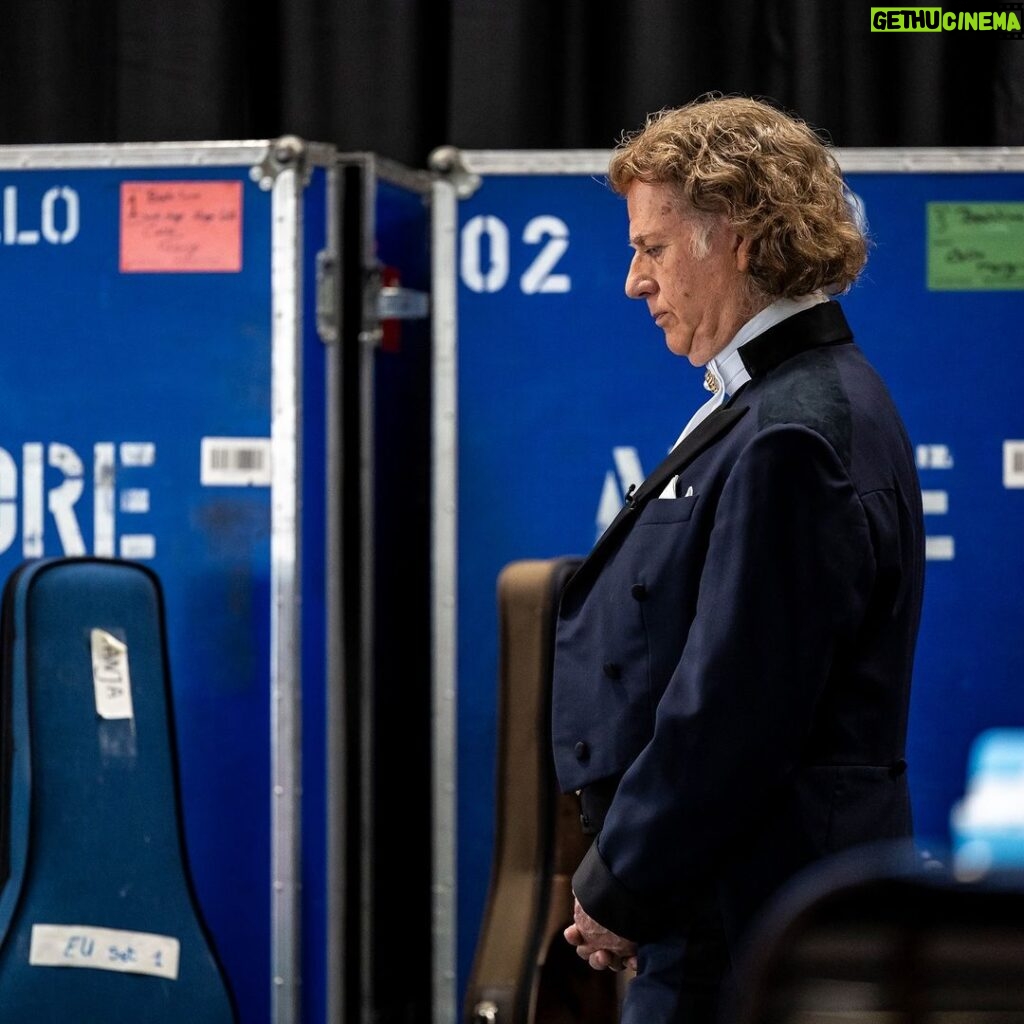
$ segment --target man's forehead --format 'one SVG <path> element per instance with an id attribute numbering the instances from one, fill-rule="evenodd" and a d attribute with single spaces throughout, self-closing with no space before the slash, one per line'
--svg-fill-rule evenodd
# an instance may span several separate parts
<path id="1" fill-rule="evenodd" d="M 628 230 L 630 244 L 634 246 L 642 246 L 652 239 L 701 220 L 700 216 L 694 211 L 687 209 L 683 203 L 677 199 L 668 196 L 656 198 L 650 197 L 648 201 L 630 205 Z"/>
<path id="2" fill-rule="evenodd" d="M 637 189 L 631 190 L 627 197 L 627 208 L 631 223 L 645 221 L 660 220 L 670 216 L 678 211 L 678 205 L 670 194 L 654 192 L 648 187 L 642 190 Z"/>

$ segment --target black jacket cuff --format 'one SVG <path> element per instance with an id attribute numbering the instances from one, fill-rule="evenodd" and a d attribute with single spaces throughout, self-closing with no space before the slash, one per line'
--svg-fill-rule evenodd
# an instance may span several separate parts
<path id="1" fill-rule="evenodd" d="M 573 891 L 584 911 L 601 925 L 623 938 L 640 943 L 652 940 L 661 929 L 661 913 L 652 908 L 628 889 L 614 876 L 601 856 L 597 840 L 594 841 L 573 876 Z"/>

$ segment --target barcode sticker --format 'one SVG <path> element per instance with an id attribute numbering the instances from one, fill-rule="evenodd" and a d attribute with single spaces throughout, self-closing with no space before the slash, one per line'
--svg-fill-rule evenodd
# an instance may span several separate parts
<path id="1" fill-rule="evenodd" d="M 1003 480 L 1005 488 L 1024 488 L 1024 440 L 1005 440 L 1003 444 Z"/>
<path id="2" fill-rule="evenodd" d="M 148 975 L 174 980 L 179 976 L 180 941 L 172 936 L 79 925 L 32 924 L 29 964 L 33 966 L 72 967 Z"/>
<path id="3" fill-rule="evenodd" d="M 91 651 L 96 710 L 100 717 L 108 720 L 131 719 L 133 715 L 132 692 L 129 672 L 127 644 L 105 630 L 94 627 L 91 631 Z"/>
<path id="4" fill-rule="evenodd" d="M 271 443 L 269 438 L 217 437 L 204 437 L 201 442 L 201 485 L 206 486 L 271 486 Z"/>

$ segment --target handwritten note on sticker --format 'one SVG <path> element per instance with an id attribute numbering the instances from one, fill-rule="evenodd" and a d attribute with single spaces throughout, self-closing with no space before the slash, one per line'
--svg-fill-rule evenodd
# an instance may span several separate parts
<path id="1" fill-rule="evenodd" d="M 928 288 L 935 291 L 992 290 L 1024 290 L 1024 202 L 933 202 L 927 204 L 928 232 Z"/>
<path id="2" fill-rule="evenodd" d="M 178 272 L 227 273 L 240 272 L 242 264 L 242 183 L 238 181 L 219 181 L 171 182 L 122 182 L 120 213 L 121 228 L 120 249 L 120 268 L 123 273 L 171 273 Z"/>
<path id="3" fill-rule="evenodd" d="M 139 933 L 122 930 L 79 925 L 33 924 L 31 934 L 29 961 L 31 966 L 72 967 L 149 975 L 177 981 L 180 955 L 180 943 L 177 938 L 151 933 Z"/>
<path id="4" fill-rule="evenodd" d="M 105 630 L 94 628 L 91 632 L 91 648 L 96 710 L 100 717 L 108 720 L 129 719 L 133 717 L 132 695 L 128 661 L 128 649 L 125 643 Z"/>

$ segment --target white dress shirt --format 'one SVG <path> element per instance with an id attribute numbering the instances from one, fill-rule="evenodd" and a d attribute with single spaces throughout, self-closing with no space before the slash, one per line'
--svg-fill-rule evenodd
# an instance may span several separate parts
<path id="1" fill-rule="evenodd" d="M 694 413 L 673 445 L 672 450 L 701 422 L 724 403 L 728 396 L 734 394 L 751 379 L 739 351 L 744 344 L 786 319 L 830 299 L 824 292 L 818 291 L 795 299 L 779 298 L 744 323 L 736 334 L 722 350 L 706 364 L 704 387 L 713 392 L 712 397 Z M 675 498 L 677 478 L 672 478 L 658 498 Z"/>

